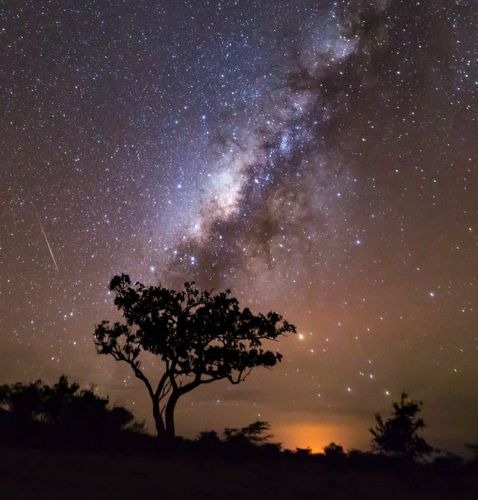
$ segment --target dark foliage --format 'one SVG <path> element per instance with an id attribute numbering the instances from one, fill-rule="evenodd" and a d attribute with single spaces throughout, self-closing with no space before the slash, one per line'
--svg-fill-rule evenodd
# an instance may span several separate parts
<path id="1" fill-rule="evenodd" d="M 41 416 L 43 412 L 43 388 L 40 380 L 27 384 L 18 383 L 11 385 L 4 385 L 0 386 L 0 405 L 2 405 L 19 419 L 24 420 L 34 419 Z"/>
<path id="2" fill-rule="evenodd" d="M 327 462 L 334 466 L 337 466 L 345 462 L 347 456 L 342 446 L 332 442 L 324 448 L 324 455 Z"/>
<path id="3" fill-rule="evenodd" d="M 375 427 L 369 430 L 373 436 L 372 443 L 372 448 L 376 451 L 398 457 L 412 458 L 417 458 L 431 453 L 434 449 L 418 434 L 425 426 L 424 420 L 416 416 L 421 410 L 422 403 L 417 401 L 409 400 L 406 393 L 402 393 L 401 397 L 399 402 L 394 402 L 392 416 L 384 421 L 381 415 L 377 413 L 375 416 Z"/>
<path id="4" fill-rule="evenodd" d="M 256 421 L 240 429 L 232 428 L 227 428 L 224 430 L 224 434 L 226 441 L 231 442 L 241 440 L 245 440 L 254 444 L 263 444 L 273 436 L 267 433 L 271 427 L 269 423 L 264 421 Z"/>
<path id="5" fill-rule="evenodd" d="M 114 277 L 108 288 L 115 294 L 114 304 L 122 312 L 125 322 L 111 324 L 105 320 L 95 328 L 95 342 L 99 354 L 111 355 L 115 360 L 126 362 L 131 368 L 136 377 L 144 383 L 152 402 L 157 434 L 163 440 L 172 441 L 175 437 L 174 413 L 177 402 L 184 395 L 201 385 L 224 379 L 234 384 L 242 382 L 254 367 L 272 367 L 281 360 L 282 354 L 263 349 L 263 341 L 275 340 L 282 335 L 295 332 L 295 328 L 275 312 L 254 315 L 248 308 L 241 309 L 238 302 L 228 290 L 220 293 L 200 292 L 192 283 L 186 283 L 183 290 L 179 292 L 159 286 L 146 287 L 140 283 L 132 285 L 129 277 L 123 274 Z M 145 352 L 156 355 L 162 363 L 163 371 L 157 382 L 152 383 L 143 370 L 140 357 Z"/>
<path id="6" fill-rule="evenodd" d="M 35 456 L 31 446 L 47 449 L 55 448 L 55 454 L 42 452 L 42 459 L 27 476 L 31 485 L 31 473 L 45 461 L 59 456 L 57 463 L 37 487 L 38 491 L 50 485 L 52 480 L 61 482 L 66 474 L 90 474 L 90 481 L 97 486 L 99 478 L 103 487 L 115 492 L 110 498 L 137 497 L 140 485 L 142 491 L 151 495 L 160 490 L 165 498 L 291 498 L 416 498 L 475 498 L 472 493 L 476 487 L 476 469 L 468 466 L 458 457 L 448 454 L 440 457 L 430 464 L 418 463 L 399 456 L 361 452 L 357 450 L 346 453 L 341 446 L 333 443 L 325 447 L 322 454 L 312 453 L 311 449 L 281 450 L 281 444 L 268 442 L 270 426 L 267 422 L 259 421 L 238 429 L 225 429 L 222 440 L 216 431 L 202 432 L 195 441 L 177 438 L 177 445 L 170 450 L 167 457 L 157 453 L 154 437 L 126 430 L 122 427 L 130 418 L 121 417 L 110 427 L 121 430 L 107 434 L 98 432 L 89 415 L 93 413 L 81 411 L 70 425 L 70 410 L 83 407 L 107 408 L 104 398 L 98 398 L 90 391 L 82 391 L 89 396 L 83 398 L 76 384 L 69 385 L 65 376 L 51 388 L 40 383 L 2 386 L 2 402 L 7 409 L 0 409 L 0 443 L 27 447 L 24 458 Z M 9 473 L 2 476 L 2 491 L 14 492 L 20 485 L 8 479 L 14 475 Z M 98 464 L 94 466 L 74 464 L 72 472 L 68 468 L 76 456 L 84 464 Z M 3 433 L 13 430 L 18 434 L 5 443 Z M 13 448 L 0 447 L 0 455 L 7 456 Z M 21 401 L 16 414 L 9 402 Z M 78 432 L 78 419 L 85 417 L 82 431 Z M 188 486 L 194 476 L 198 482 L 191 490 Z M 154 488 L 150 480 L 161 477 Z M 88 451 L 87 455 L 78 455 L 77 451 Z M 237 497 L 237 487 L 242 488 L 242 494 Z M 61 498 L 72 498 L 70 491 Z M 131 482 L 131 477 L 137 477 L 141 480 Z M 53 493 L 47 498 L 60 498 Z M 88 496 L 82 491 L 78 498 Z M 68 454 L 68 450 L 75 450 L 75 454 Z M 71 404 L 76 399 L 80 406 Z M 24 423 L 19 425 L 19 414 Z M 68 476 L 68 485 L 74 478 Z M 88 494 L 93 494 L 97 490 L 91 489 Z M 15 499 L 19 495 L 6 495 Z M 6 470 L 3 463 L 0 472 Z M 164 489 L 171 487 L 166 495 Z"/>
<path id="7" fill-rule="evenodd" d="M 91 390 L 80 390 L 79 385 L 74 383 L 70 385 L 66 376 L 61 376 L 58 382 L 52 386 L 44 384 L 40 380 L 27 384 L 20 383 L 0 386 L 0 404 L 3 408 L 0 417 L 0 441 L 5 442 L 20 443 L 40 446 L 47 443 L 57 445 L 62 443 L 66 446 L 75 446 L 80 445 L 87 447 L 94 443 L 99 444 L 109 439 L 114 441 L 120 433 L 130 428 L 136 432 L 141 431 L 142 426 L 133 422 L 133 414 L 123 407 L 108 408 L 109 399 L 97 395 Z"/>

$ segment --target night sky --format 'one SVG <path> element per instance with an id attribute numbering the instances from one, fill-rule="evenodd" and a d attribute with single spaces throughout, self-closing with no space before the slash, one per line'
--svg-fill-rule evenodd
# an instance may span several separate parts
<path id="1" fill-rule="evenodd" d="M 478 441 L 478 8 L 477 0 L 339 0 L 334 2 L 318 0 L 2 0 L 0 7 L 0 383 L 38 379 L 51 383 L 63 372 L 85 386 L 94 382 L 98 391 L 150 423 L 147 393 L 126 367 L 95 353 L 93 334 L 95 323 L 116 317 L 107 286 L 114 273 L 127 272 L 133 280 L 176 287 L 193 278 L 202 288 L 228 289 L 255 311 L 277 310 L 298 327 L 298 334 L 279 342 L 285 360 L 273 370 L 257 369 L 240 387 L 221 382 L 196 390 L 181 400 L 177 410 L 177 431 L 192 438 L 199 431 L 245 425 L 257 419 L 270 421 L 275 438 L 291 448 L 310 446 L 317 450 L 331 441 L 367 450 L 375 411 L 387 412 L 403 389 L 424 402 L 425 436 L 432 445 L 462 451 L 464 442 Z"/>

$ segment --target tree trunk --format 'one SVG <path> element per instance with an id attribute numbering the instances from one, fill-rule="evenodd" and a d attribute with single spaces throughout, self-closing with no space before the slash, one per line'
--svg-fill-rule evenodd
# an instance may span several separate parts
<path id="1" fill-rule="evenodd" d="M 155 398 L 152 400 L 153 410 L 153 415 L 158 439 L 160 440 L 164 439 L 166 434 L 165 427 L 161 414 L 160 409 L 159 398 Z"/>
<path id="2" fill-rule="evenodd" d="M 165 413 L 165 427 L 166 427 L 165 431 L 168 439 L 172 441 L 175 439 L 175 434 L 174 413 L 176 404 L 181 394 L 177 391 L 172 393 L 167 403 Z"/>

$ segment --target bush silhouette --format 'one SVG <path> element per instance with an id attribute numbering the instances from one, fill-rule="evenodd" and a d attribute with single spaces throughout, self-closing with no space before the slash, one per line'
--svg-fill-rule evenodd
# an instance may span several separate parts
<path id="1" fill-rule="evenodd" d="M 340 460 L 345 459 L 346 455 L 342 446 L 337 444 L 333 442 L 332 442 L 323 449 L 325 457 L 330 460 Z"/>
<path id="2" fill-rule="evenodd" d="M 32 420 L 41 417 L 43 410 L 43 389 L 41 379 L 28 384 L 18 383 L 10 385 L 4 385 L 0 386 L 0 404 L 4 406 L 7 410 L 20 420 Z"/>
<path id="3" fill-rule="evenodd" d="M 0 404 L 4 409 L 2 419 L 20 440 L 26 441 L 30 439 L 59 441 L 64 440 L 70 442 L 92 442 L 112 436 L 124 430 L 133 424 L 133 414 L 126 409 L 121 407 L 108 408 L 109 400 L 96 395 L 92 390 L 81 390 L 78 384 L 69 384 L 67 377 L 63 375 L 59 379 L 57 383 L 52 386 L 44 384 L 39 379 L 35 382 L 26 384 L 20 383 L 0 386 Z M 142 427 L 135 424 L 134 430 L 139 431 Z"/>

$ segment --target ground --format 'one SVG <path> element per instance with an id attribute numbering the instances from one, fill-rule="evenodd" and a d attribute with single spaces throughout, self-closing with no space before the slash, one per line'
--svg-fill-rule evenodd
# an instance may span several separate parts
<path id="1" fill-rule="evenodd" d="M 453 475 L 443 475 L 430 471 L 363 471 L 340 466 L 334 466 L 314 463 L 251 461 L 223 461 L 198 457 L 194 459 L 146 457 L 127 455 L 111 455 L 0 448 L 0 500 L 47 499 L 53 500 L 100 499 L 104 500 L 117 499 L 205 499 L 318 499 L 323 500 L 368 499 L 412 500 L 433 499 L 478 499 L 478 477 L 470 471 Z"/>

